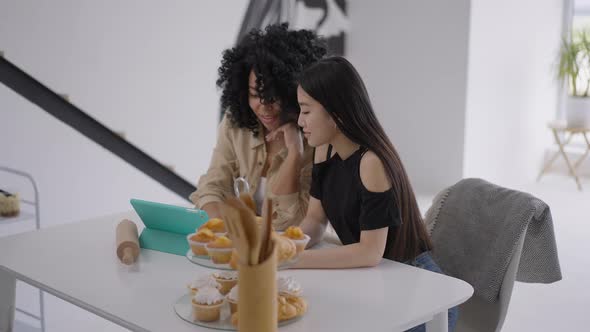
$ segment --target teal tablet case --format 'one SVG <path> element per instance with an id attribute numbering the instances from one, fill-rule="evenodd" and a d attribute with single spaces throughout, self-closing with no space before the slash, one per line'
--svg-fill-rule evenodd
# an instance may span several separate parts
<path id="1" fill-rule="evenodd" d="M 186 239 L 187 235 L 194 232 L 209 219 L 207 213 L 202 210 L 135 199 L 131 199 L 130 202 L 145 226 L 139 238 L 140 248 L 149 249 L 184 256 L 190 248 Z"/>

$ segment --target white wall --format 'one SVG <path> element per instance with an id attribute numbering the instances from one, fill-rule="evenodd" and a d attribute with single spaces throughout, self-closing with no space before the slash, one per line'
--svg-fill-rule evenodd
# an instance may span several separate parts
<path id="1" fill-rule="evenodd" d="M 469 29 L 469 0 L 435 1 L 406 1 L 370 0 L 349 2 L 351 25 L 350 37 L 347 43 L 347 53 L 365 81 L 377 114 L 401 156 L 416 191 L 424 193 L 433 193 L 457 181 L 462 177 L 467 66 L 467 48 Z"/>
<path id="2" fill-rule="evenodd" d="M 128 140 L 165 164 L 173 165 L 181 176 L 194 183 L 207 167 L 215 136 L 218 117 L 218 94 L 214 86 L 222 50 L 234 44 L 247 1 L 230 0 L 210 2 L 192 1 L 88 1 L 62 0 L 49 2 L 0 0 L 0 48 L 8 59 L 56 91 L 68 93 L 72 102 L 114 130 L 125 132 Z M 0 164 L 30 172 L 40 182 L 42 223 L 47 225 L 82 219 L 131 208 L 127 199 L 134 197 L 179 203 L 183 200 L 111 154 L 28 102 L 0 84 L 0 140 L 14 143 L 4 146 L 0 155 Z"/>
<path id="3" fill-rule="evenodd" d="M 464 168 L 466 177 L 481 177 L 500 184 L 511 185 L 528 182 L 535 178 L 540 170 L 544 151 L 551 143 L 551 137 L 546 125 L 556 114 L 558 86 L 553 78 L 562 25 L 562 0 L 532 0 L 520 1 L 498 0 L 473 0 L 471 7 L 471 27 L 469 43 L 469 66 Z"/>

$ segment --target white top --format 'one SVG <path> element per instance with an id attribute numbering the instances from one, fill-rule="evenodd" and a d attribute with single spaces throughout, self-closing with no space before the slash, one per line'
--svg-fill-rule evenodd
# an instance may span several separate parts
<path id="1" fill-rule="evenodd" d="M 264 201 L 266 190 L 267 182 L 267 178 L 265 177 L 261 177 L 257 187 L 257 189 L 253 197 L 256 203 L 257 210 L 257 214 L 261 216 L 262 206 Z"/>
<path id="2" fill-rule="evenodd" d="M 130 212 L 82 222 L 68 224 L 0 238 L 0 273 L 9 273 L 34 286 L 133 331 L 171 331 L 182 332 L 209 331 L 184 321 L 177 316 L 172 307 L 177 300 L 186 294 L 186 280 L 196 275 L 211 273 L 211 269 L 192 264 L 186 257 L 142 249 L 137 262 L 129 267 L 122 264 L 115 254 L 116 226 L 123 217 L 138 222 L 137 214 Z M 279 275 L 293 276 L 304 288 L 309 309 L 304 318 L 281 328 L 281 332 L 316 331 L 388 331 L 404 330 L 432 319 L 434 315 L 466 301 L 473 293 L 472 287 L 463 281 L 385 259 L 374 268 L 279 271 Z"/>

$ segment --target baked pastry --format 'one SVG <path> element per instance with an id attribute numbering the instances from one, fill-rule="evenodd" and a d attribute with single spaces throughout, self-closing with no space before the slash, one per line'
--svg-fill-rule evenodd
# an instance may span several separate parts
<path id="1" fill-rule="evenodd" d="M 221 288 L 221 284 L 217 282 L 215 278 L 211 275 L 201 275 L 201 276 L 192 281 L 191 283 L 187 285 L 187 286 L 193 295 L 196 295 L 199 289 L 210 287 L 214 288 L 219 289 Z"/>
<path id="2" fill-rule="evenodd" d="M 289 226 L 282 234 L 283 236 L 287 237 L 292 240 L 295 244 L 296 245 L 297 253 L 299 253 L 303 251 L 307 245 L 310 239 L 309 235 L 304 234 L 301 228 L 296 226 Z"/>
<path id="3" fill-rule="evenodd" d="M 223 220 L 218 218 L 211 218 L 204 224 L 200 227 L 199 226 L 199 230 L 202 229 L 207 228 L 214 232 L 215 233 L 226 233 L 226 231 L 225 224 Z"/>
<path id="4" fill-rule="evenodd" d="M 239 286 L 235 285 L 226 296 L 227 302 L 229 303 L 230 307 L 230 311 L 232 314 L 237 312 L 238 306 L 238 296 Z"/>
<path id="5" fill-rule="evenodd" d="M 276 251 L 277 259 L 279 264 L 283 262 L 288 261 L 296 255 L 297 249 L 295 243 L 290 239 L 286 237 L 278 235 L 277 233 L 273 232 L 272 237 L 275 242 Z"/>
<path id="6" fill-rule="evenodd" d="M 299 296 L 289 295 L 285 294 L 284 297 L 287 302 L 295 307 L 297 311 L 297 316 L 301 316 L 306 313 L 307 309 L 307 303 L 303 298 Z"/>
<path id="7" fill-rule="evenodd" d="M 286 320 L 291 319 L 297 316 L 297 309 L 293 304 L 289 303 L 285 297 L 280 295 L 279 294 L 278 303 L 278 322 Z"/>
<path id="8" fill-rule="evenodd" d="M 293 240 L 301 240 L 305 238 L 305 235 L 300 227 L 296 226 L 290 226 L 284 231 L 283 235 Z"/>
<path id="9" fill-rule="evenodd" d="M 216 288 L 210 287 L 200 289 L 193 298 L 191 302 L 192 304 L 194 317 L 199 321 L 210 322 L 219 320 L 221 308 L 224 303 L 224 297 Z"/>
<path id="10" fill-rule="evenodd" d="M 214 241 L 207 243 L 206 248 L 209 255 L 214 263 L 219 264 L 226 264 L 230 261 L 232 254 L 233 249 L 231 240 L 225 236 L 217 237 Z"/>
<path id="11" fill-rule="evenodd" d="M 212 275 L 216 282 L 220 284 L 220 292 L 224 295 L 228 294 L 233 287 L 237 284 L 238 280 L 238 273 L 235 271 L 219 271 L 221 272 L 216 272 Z"/>
<path id="12" fill-rule="evenodd" d="M 216 236 L 210 229 L 204 228 L 195 233 L 189 234 L 187 237 L 187 241 L 188 241 L 192 251 L 195 255 L 199 255 L 204 256 L 209 254 L 206 248 L 207 243 L 215 240 Z"/>
<path id="13" fill-rule="evenodd" d="M 17 216 L 20 212 L 20 201 L 18 193 L 12 194 L 2 190 L 0 190 L 0 216 L 5 217 L 13 217 Z"/>
<path id="14" fill-rule="evenodd" d="M 302 293 L 302 289 L 300 283 L 296 281 L 293 277 L 282 277 L 282 276 L 277 278 L 277 287 L 279 295 L 287 295 L 298 296 Z"/>

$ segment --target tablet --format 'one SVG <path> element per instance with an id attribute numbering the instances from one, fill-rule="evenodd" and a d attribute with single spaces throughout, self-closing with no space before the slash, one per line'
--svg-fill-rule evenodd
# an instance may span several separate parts
<path id="1" fill-rule="evenodd" d="M 139 241 L 142 248 L 155 250 L 180 255 L 184 255 L 188 249 L 188 244 L 186 241 L 186 235 L 194 232 L 209 219 L 207 213 L 202 210 L 136 199 L 129 200 L 145 227 L 140 236 Z"/>

